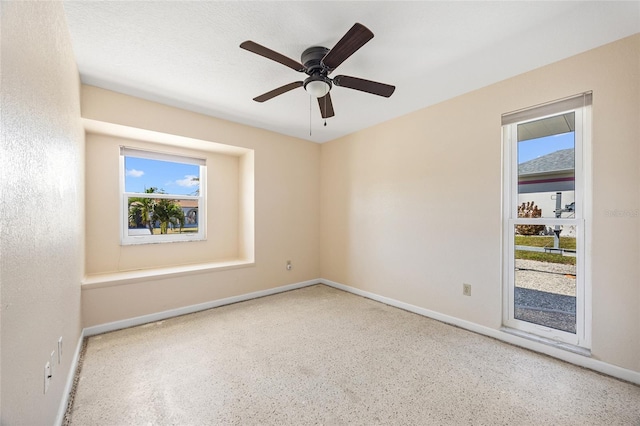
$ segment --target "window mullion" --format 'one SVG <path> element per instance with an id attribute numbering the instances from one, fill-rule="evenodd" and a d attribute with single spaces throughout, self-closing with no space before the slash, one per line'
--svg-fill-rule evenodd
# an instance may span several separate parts
<path id="1" fill-rule="evenodd" d="M 201 200 L 203 196 L 194 195 L 196 196 L 188 195 L 169 194 L 163 193 L 145 193 L 129 192 L 125 192 L 124 195 L 130 198 L 138 198 L 161 199 L 174 199 Z"/>

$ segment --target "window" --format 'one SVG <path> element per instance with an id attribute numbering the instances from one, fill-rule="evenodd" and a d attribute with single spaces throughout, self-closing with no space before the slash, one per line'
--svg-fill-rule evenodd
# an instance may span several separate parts
<path id="1" fill-rule="evenodd" d="M 555 341 L 585 348 L 590 348 L 590 291 L 586 248 L 588 207 L 588 169 L 590 138 L 590 116 L 591 94 L 587 93 L 552 103 L 502 116 L 504 155 L 504 209 L 503 213 L 504 233 L 504 324 L 508 327 Z"/>
<path id="2" fill-rule="evenodd" d="M 206 165 L 205 160 L 126 147 L 120 147 L 121 236 L 121 245 L 205 240 L 206 205 L 205 201 Z"/>

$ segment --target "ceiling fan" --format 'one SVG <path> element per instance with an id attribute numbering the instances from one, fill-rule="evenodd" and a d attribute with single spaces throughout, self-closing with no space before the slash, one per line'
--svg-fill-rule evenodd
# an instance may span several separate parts
<path id="1" fill-rule="evenodd" d="M 305 73 L 309 76 L 304 80 L 290 83 L 265 93 L 252 100 L 259 102 L 264 102 L 299 87 L 304 87 L 307 92 L 318 99 L 322 118 L 334 117 L 334 112 L 330 92 L 333 85 L 365 92 L 389 98 L 395 90 L 395 86 L 350 76 L 340 75 L 330 78 L 329 75 L 342 63 L 365 44 L 374 37 L 373 33 L 362 24 L 356 23 L 337 43 L 332 49 L 320 46 L 308 47 L 301 55 L 301 63 L 287 57 L 252 41 L 246 41 L 240 44 L 241 48 L 257 54 L 282 64 L 296 71 Z"/>

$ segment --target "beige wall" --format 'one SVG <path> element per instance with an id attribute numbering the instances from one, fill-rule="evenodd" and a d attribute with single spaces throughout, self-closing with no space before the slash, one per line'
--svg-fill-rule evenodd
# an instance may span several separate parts
<path id="1" fill-rule="evenodd" d="M 202 151 L 196 151 L 99 134 L 86 134 L 86 162 L 91 165 L 86 171 L 86 274 L 91 275 L 199 263 L 213 262 L 240 258 L 239 234 L 240 219 L 240 157 Z M 164 244 L 120 245 L 120 230 L 119 157 L 119 146 L 124 146 L 207 159 L 207 206 L 206 210 L 208 238 L 204 241 Z"/>
<path id="2" fill-rule="evenodd" d="M 608 209 L 635 212 L 640 208 L 639 138 L 640 96 L 640 34 L 608 45 L 473 92 L 322 145 L 321 154 L 321 273 L 324 278 L 492 328 L 500 328 L 502 307 L 501 260 L 501 114 L 587 91 L 593 89 L 593 211 L 589 218 L 592 227 L 593 357 L 606 362 L 640 372 L 640 251 L 640 218 L 607 216 Z M 473 297 L 462 297 L 462 282 L 473 284 Z"/>
<path id="3" fill-rule="evenodd" d="M 89 86 L 82 86 L 82 116 L 87 119 L 220 144 L 225 144 L 254 150 L 236 161 L 234 167 L 254 170 L 254 179 L 236 179 L 235 196 L 240 207 L 237 221 L 254 216 L 255 230 L 234 227 L 233 238 L 239 239 L 241 247 L 248 247 L 255 241 L 255 265 L 237 269 L 206 272 L 179 278 L 151 278 L 126 284 L 93 286 L 85 285 L 82 292 L 83 320 L 86 327 L 206 302 L 319 278 L 319 222 L 320 146 L 313 143 L 142 100 Z M 111 176 L 112 191 L 117 191 L 117 163 L 92 177 L 92 171 L 87 172 L 88 185 L 100 176 Z M 90 136 L 88 140 L 87 155 L 92 157 L 98 145 L 117 146 L 116 142 L 104 137 Z M 95 269 L 102 271 L 112 270 L 116 252 L 125 253 L 113 244 L 113 237 L 102 235 L 96 238 L 110 238 L 108 258 L 112 264 Z M 221 252 L 215 256 L 209 252 L 205 258 L 187 256 L 179 264 L 223 259 L 228 253 Z M 93 259 L 101 253 L 90 249 L 94 243 L 87 234 L 87 265 L 99 264 L 104 259 Z M 136 246 L 136 256 L 144 257 L 154 253 L 154 246 Z M 234 256 L 244 257 L 250 249 L 236 247 Z M 94 216 L 93 204 L 88 197 L 87 216 Z M 285 267 L 287 259 L 292 261 L 293 269 L 288 272 Z M 163 248 L 155 248 L 163 257 L 168 252 Z M 245 196 L 252 190 L 255 194 L 252 201 Z M 251 206 L 253 201 L 255 207 L 247 209 L 242 206 Z"/>
<path id="4" fill-rule="evenodd" d="M 83 267 L 84 194 L 84 134 L 80 121 L 79 80 L 61 2 L 8 2 L 2 1 L 2 53 L 2 165 L 0 169 L 0 204 L 2 221 L 0 225 L 1 339 L 1 425 L 44 425 L 53 423 L 65 396 L 64 391 L 81 331 L 80 304 L 80 285 Z M 62 364 L 55 363 L 49 391 L 43 394 L 44 367 L 60 336 L 64 337 Z"/>

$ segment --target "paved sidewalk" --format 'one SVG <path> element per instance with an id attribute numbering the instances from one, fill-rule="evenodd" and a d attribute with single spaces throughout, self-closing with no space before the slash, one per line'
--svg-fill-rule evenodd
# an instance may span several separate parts
<path id="1" fill-rule="evenodd" d="M 576 265 L 570 265 L 551 263 L 520 259 L 516 259 L 516 269 L 515 274 L 516 284 L 514 296 L 515 308 L 515 318 L 572 333 L 576 333 Z"/>
<path id="2" fill-rule="evenodd" d="M 576 301 L 574 296 L 569 296 L 529 289 L 516 287 L 514 292 L 515 306 L 515 318 L 521 320 L 538 324 L 572 333 L 576 333 Z"/>

